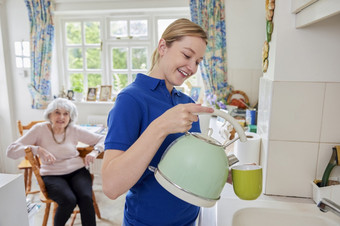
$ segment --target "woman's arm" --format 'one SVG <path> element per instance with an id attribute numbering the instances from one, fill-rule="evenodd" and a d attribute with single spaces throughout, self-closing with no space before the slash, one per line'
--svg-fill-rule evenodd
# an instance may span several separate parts
<path id="1" fill-rule="evenodd" d="M 27 147 L 31 147 L 33 153 L 36 155 L 38 150 L 38 146 L 35 146 L 40 133 L 41 127 L 40 123 L 35 125 L 22 136 L 8 146 L 6 153 L 7 157 L 14 159 L 17 159 L 25 156 L 25 148 Z"/>
<path id="2" fill-rule="evenodd" d="M 110 199 L 115 199 L 126 192 L 137 182 L 144 172 L 167 135 L 174 133 L 182 133 L 187 131 L 191 128 L 192 122 L 198 121 L 197 113 L 212 113 L 214 109 L 195 104 L 180 104 L 170 109 L 154 120 L 134 143 L 126 151 L 114 150 L 106 150 L 102 168 L 102 177 L 103 191 Z"/>

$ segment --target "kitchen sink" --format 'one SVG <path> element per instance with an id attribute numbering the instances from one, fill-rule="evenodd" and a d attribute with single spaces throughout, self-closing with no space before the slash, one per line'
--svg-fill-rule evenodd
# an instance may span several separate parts
<path id="1" fill-rule="evenodd" d="M 339 221 L 335 221 L 332 219 L 327 218 L 328 214 L 318 213 L 307 213 L 296 209 L 294 210 L 266 208 L 251 207 L 249 208 L 244 208 L 239 210 L 234 213 L 232 221 L 232 226 L 262 226 L 266 225 L 277 226 L 299 226 L 303 225 L 314 226 L 339 226 Z"/>
<path id="2" fill-rule="evenodd" d="M 267 195 L 262 194 L 258 199 L 249 201 L 247 200 L 241 200 L 234 194 L 232 185 L 226 184 L 221 196 L 221 198 L 213 208 L 202 208 L 200 213 L 199 226 L 282 226 L 340 226 L 340 217 L 329 211 L 325 213 L 320 211 L 320 210 L 311 198 L 306 198 L 288 197 Z"/>

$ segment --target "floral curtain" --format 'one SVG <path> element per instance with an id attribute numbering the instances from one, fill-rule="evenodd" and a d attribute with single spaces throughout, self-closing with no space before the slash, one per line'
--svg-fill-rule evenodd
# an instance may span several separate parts
<path id="1" fill-rule="evenodd" d="M 214 102 L 223 100 L 225 105 L 227 97 L 230 92 L 230 87 L 228 87 L 227 78 L 227 61 L 226 40 L 225 15 L 224 0 L 190 0 L 191 19 L 205 30 L 208 36 L 208 42 L 205 56 L 200 66 L 203 79 L 206 91 L 206 97 L 210 103 L 212 101 Z"/>
<path id="2" fill-rule="evenodd" d="M 46 108 L 48 102 L 51 98 L 51 87 L 50 74 L 52 50 L 52 47 L 54 35 L 54 29 L 52 17 L 52 0 L 25 0 L 26 5 L 28 10 L 28 14 L 30 22 L 30 35 L 31 57 L 31 82 L 28 87 L 33 99 L 32 106 L 33 109 L 41 109 Z"/>

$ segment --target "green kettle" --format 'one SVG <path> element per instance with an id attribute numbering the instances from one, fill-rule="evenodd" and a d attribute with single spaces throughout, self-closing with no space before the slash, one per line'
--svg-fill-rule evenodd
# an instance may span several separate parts
<path id="1" fill-rule="evenodd" d="M 238 122 L 230 115 L 220 110 L 215 109 L 211 115 L 220 116 L 229 122 L 235 129 L 238 134 L 238 137 L 222 144 L 211 137 L 211 136 L 198 133 L 187 133 L 171 143 L 164 153 L 157 167 L 154 171 L 155 177 L 159 184 L 172 194 L 181 199 L 196 206 L 211 207 L 215 205 L 216 201 L 220 199 L 220 195 L 228 178 L 229 168 L 229 163 L 228 158 L 225 152 L 225 148 L 238 139 L 244 143 L 247 139 L 244 131 Z"/>

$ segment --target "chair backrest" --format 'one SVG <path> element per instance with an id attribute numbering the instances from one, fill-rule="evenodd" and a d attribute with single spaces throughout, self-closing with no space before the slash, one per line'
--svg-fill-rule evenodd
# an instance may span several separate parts
<path id="1" fill-rule="evenodd" d="M 17 122 L 20 135 L 23 136 L 23 132 L 24 130 L 28 130 L 34 125 L 41 122 L 44 122 L 44 120 L 38 121 L 32 121 L 28 124 L 26 125 L 22 125 L 21 121 L 19 119 Z"/>
<path id="2" fill-rule="evenodd" d="M 46 198 L 48 198 L 48 195 L 45 186 L 44 182 L 40 174 L 40 164 L 37 159 L 34 155 L 30 147 L 27 147 L 25 150 L 27 159 L 30 163 L 32 165 L 32 169 L 34 174 L 36 178 L 41 191 L 45 197 Z"/>

